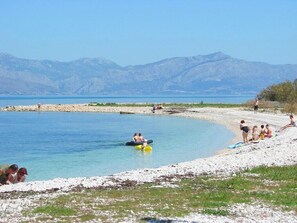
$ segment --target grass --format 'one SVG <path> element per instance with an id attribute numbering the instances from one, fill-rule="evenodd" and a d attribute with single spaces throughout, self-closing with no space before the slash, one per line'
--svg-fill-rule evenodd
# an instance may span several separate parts
<path id="1" fill-rule="evenodd" d="M 72 216 L 76 214 L 76 211 L 70 208 L 66 208 L 61 206 L 47 205 L 45 206 L 39 207 L 35 209 L 34 210 L 32 213 L 43 213 L 49 215 L 53 217 L 70 216 Z"/>
<path id="2" fill-rule="evenodd" d="M 71 192 L 69 194 L 39 202 L 46 203 L 26 214 L 41 220 L 47 219 L 64 222 L 68 222 L 77 221 L 82 222 L 94 219 L 100 220 L 103 222 L 119 222 L 126 218 L 133 216 L 137 222 L 145 221 L 145 219 L 157 219 L 161 216 L 170 218 L 184 216 L 192 212 L 198 212 L 204 214 L 227 216 L 233 214 L 228 212 L 228 206 L 233 204 L 258 202 L 281 208 L 297 212 L 297 166 L 288 166 L 284 167 L 260 167 L 239 173 L 235 176 L 224 179 L 215 176 L 184 179 L 175 183 L 179 187 L 169 188 L 159 187 L 155 184 L 149 183 L 137 186 L 122 188 L 88 189 L 78 192 Z"/>

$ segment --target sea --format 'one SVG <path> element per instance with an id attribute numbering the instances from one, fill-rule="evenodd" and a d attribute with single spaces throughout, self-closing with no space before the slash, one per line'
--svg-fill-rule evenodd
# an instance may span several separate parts
<path id="1" fill-rule="evenodd" d="M 138 114 L 128 115 L 105 113 L 81 113 L 59 112 L 0 112 L 0 164 L 17 164 L 28 169 L 27 181 L 46 180 L 58 178 L 103 176 L 130 170 L 158 167 L 210 156 L 214 155 L 219 149 L 224 149 L 235 135 L 224 126 L 206 121 L 170 116 L 142 115 Z M 202 103 L 242 103 L 254 97 L 252 96 L 203 96 L 199 97 L 187 96 L 134 96 L 37 96 L 0 96 L 0 107 L 15 105 L 54 104 L 76 104 L 93 102 L 104 103 Z M 153 140 L 151 152 L 143 152 L 132 147 L 124 144 L 132 139 L 134 132 L 141 132 L 145 138 Z"/>

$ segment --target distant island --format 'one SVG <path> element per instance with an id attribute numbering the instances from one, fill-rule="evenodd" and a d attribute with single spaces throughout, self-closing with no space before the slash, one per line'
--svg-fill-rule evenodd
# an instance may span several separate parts
<path id="1" fill-rule="evenodd" d="M 251 62 L 239 59 L 233 58 L 221 52 L 217 52 L 209 55 L 201 55 L 190 57 L 178 57 L 166 59 L 153 63 L 141 65 L 123 67 L 109 60 L 102 58 L 85 58 L 68 62 L 63 62 L 47 60 L 31 60 L 18 58 L 8 54 L 0 54 L 0 94 L 5 95 L 136 95 L 159 94 L 222 95 L 256 95 L 262 89 L 272 84 L 276 84 L 287 80 L 291 81 L 297 78 L 297 65 L 275 65 L 259 62 Z"/>

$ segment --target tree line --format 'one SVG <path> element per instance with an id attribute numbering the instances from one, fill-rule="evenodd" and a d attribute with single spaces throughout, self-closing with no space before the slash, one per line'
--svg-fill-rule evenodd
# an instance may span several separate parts
<path id="1" fill-rule="evenodd" d="M 271 101 L 276 101 L 284 104 L 284 110 L 287 112 L 296 113 L 297 111 L 297 79 L 293 80 L 295 81 L 288 81 L 278 84 L 271 85 L 260 92 L 257 97 L 262 100 Z"/>

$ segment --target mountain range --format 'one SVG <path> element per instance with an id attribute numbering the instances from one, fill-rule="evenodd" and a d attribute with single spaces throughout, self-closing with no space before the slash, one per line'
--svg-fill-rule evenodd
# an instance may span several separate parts
<path id="1" fill-rule="evenodd" d="M 213 95 L 254 95 L 263 89 L 270 85 L 279 83 L 288 80 L 292 81 L 297 78 L 297 65 L 273 65 L 261 62 L 252 62 L 234 58 L 221 52 L 217 52 L 209 55 L 201 55 L 190 57 L 175 57 L 143 65 L 129 66 L 124 67 L 104 58 L 84 58 L 68 62 L 63 62 L 48 60 L 34 60 L 18 58 L 8 54 L 0 54 L 0 94 L 5 95 L 111 95 L 182 94 Z"/>

